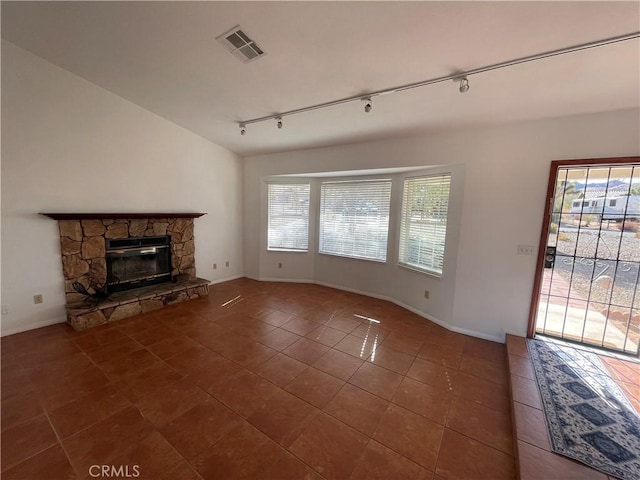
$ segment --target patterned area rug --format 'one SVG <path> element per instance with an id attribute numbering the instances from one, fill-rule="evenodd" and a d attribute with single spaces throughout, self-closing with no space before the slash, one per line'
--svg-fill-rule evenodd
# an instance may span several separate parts
<path id="1" fill-rule="evenodd" d="M 627 480 L 640 479 L 640 416 L 631 405 L 620 389 L 610 377 L 597 355 L 586 351 L 562 346 L 550 341 L 528 339 L 527 341 L 541 394 L 553 451 L 579 461 L 603 472 Z"/>

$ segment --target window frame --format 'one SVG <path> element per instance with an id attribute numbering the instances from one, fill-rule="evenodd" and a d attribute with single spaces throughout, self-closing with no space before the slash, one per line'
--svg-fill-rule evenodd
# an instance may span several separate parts
<path id="1" fill-rule="evenodd" d="M 454 175 L 452 171 L 430 171 L 412 172 L 411 175 L 403 176 L 398 179 L 402 184 L 399 200 L 397 232 L 397 265 L 402 268 L 410 270 L 426 275 L 437 278 L 441 278 L 445 277 L 447 261 L 446 263 L 446 256 L 449 242 L 450 226 L 452 219 L 452 195 L 454 179 Z M 407 182 L 414 180 L 443 178 L 447 176 L 449 183 L 448 187 L 447 210 L 445 218 L 444 233 L 442 244 L 443 248 L 442 253 L 442 265 L 440 270 L 432 269 L 420 265 L 407 262 L 402 259 L 404 234 L 403 230 L 405 219 L 405 194 L 407 191 Z"/>
<path id="2" fill-rule="evenodd" d="M 266 248 L 268 252 L 309 253 L 311 246 L 311 236 L 310 232 L 312 212 L 312 187 L 311 182 L 307 179 L 297 178 L 289 181 L 281 179 L 274 179 L 266 181 L 266 195 L 267 199 L 266 206 Z M 308 190 L 308 194 L 306 218 L 306 248 L 272 247 L 269 240 L 269 234 L 271 219 L 271 186 L 279 186 L 283 187 L 290 186 L 307 186 Z"/>
<path id="3" fill-rule="evenodd" d="M 318 195 L 317 222 L 315 222 L 317 226 L 317 254 L 331 257 L 335 257 L 381 264 L 386 264 L 389 260 L 389 249 L 392 244 L 393 235 L 392 231 L 394 211 L 394 203 L 393 194 L 395 187 L 396 175 L 378 175 L 367 175 L 352 177 L 325 177 L 319 178 Z M 386 227 L 386 247 L 384 251 L 384 259 L 369 257 L 322 251 L 323 212 L 322 211 L 323 206 L 324 190 L 323 188 L 325 184 L 355 184 L 380 183 L 382 182 L 389 182 L 389 194 L 388 215 Z"/>

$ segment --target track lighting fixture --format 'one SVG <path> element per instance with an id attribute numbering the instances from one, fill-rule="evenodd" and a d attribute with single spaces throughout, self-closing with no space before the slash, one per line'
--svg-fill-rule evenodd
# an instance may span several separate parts
<path id="1" fill-rule="evenodd" d="M 470 87 L 468 77 L 479 74 L 519 65 L 565 54 L 573 53 L 592 48 L 600 47 L 640 38 L 640 30 L 631 33 L 549 51 L 492 64 L 465 71 L 458 71 L 454 73 L 438 77 L 368 93 L 364 97 L 360 95 L 342 98 L 266 116 L 244 120 L 239 123 L 241 136 L 246 134 L 246 125 L 265 121 L 276 120 L 278 129 L 282 128 L 282 117 L 335 106 L 359 100 L 364 104 L 364 111 L 368 113 L 372 111 L 372 98 L 383 95 L 399 93 L 409 90 L 450 81 L 459 82 L 459 93 L 469 92 Z"/>
<path id="2" fill-rule="evenodd" d="M 360 100 L 364 103 L 364 110 L 367 114 L 368 113 L 372 110 L 372 102 L 371 97 L 364 97 Z"/>
<path id="3" fill-rule="evenodd" d="M 459 87 L 459 92 L 462 93 L 466 93 L 470 88 L 468 79 L 466 76 L 459 79 L 460 84 Z"/>

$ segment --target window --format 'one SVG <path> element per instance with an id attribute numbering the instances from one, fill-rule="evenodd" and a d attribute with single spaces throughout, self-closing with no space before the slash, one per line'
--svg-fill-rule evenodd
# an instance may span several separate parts
<path id="1" fill-rule="evenodd" d="M 310 184 L 268 184 L 268 250 L 285 250 L 308 251 L 309 211 Z"/>
<path id="2" fill-rule="evenodd" d="M 327 182 L 323 183 L 321 189 L 320 238 L 319 253 L 386 262 L 391 186 L 391 180 L 384 180 Z"/>
<path id="3" fill-rule="evenodd" d="M 444 175 L 409 178 L 405 180 L 403 197 L 399 253 L 399 263 L 406 266 L 424 271 L 442 277 L 443 269 L 449 198 L 451 175 Z"/>

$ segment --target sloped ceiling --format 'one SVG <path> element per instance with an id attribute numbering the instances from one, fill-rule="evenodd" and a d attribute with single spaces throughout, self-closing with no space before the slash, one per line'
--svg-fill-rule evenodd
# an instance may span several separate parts
<path id="1" fill-rule="evenodd" d="M 365 114 L 359 101 L 287 117 L 280 131 L 272 121 L 248 126 L 246 136 L 241 136 L 236 122 L 469 70 L 521 57 L 629 33 L 640 30 L 640 2 L 246 2 L 2 2 L 2 37 L 21 47 L 240 155 L 248 155 L 338 144 L 424 132 L 640 107 L 640 43 L 638 39 L 537 61 L 473 76 L 469 93 L 460 94 L 452 81 L 375 98 L 372 112 Z M 268 54 L 246 65 L 240 62 L 215 40 L 218 36 L 239 24 Z"/>

